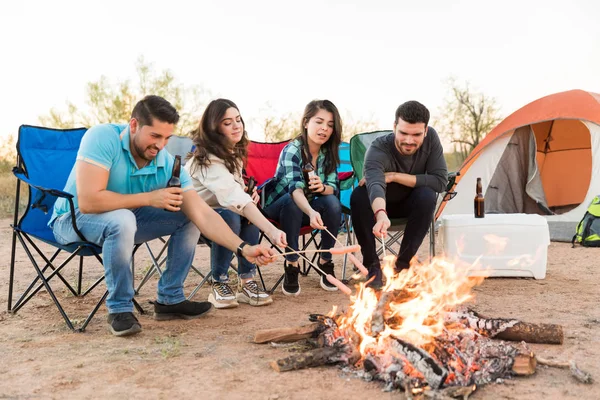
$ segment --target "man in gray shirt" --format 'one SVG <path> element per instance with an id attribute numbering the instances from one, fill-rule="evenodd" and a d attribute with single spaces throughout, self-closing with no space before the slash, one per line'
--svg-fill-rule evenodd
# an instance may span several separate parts
<path id="1" fill-rule="evenodd" d="M 376 139 L 366 152 L 364 164 L 364 177 L 351 195 L 351 210 L 354 230 L 363 256 L 363 262 L 369 270 L 369 278 L 373 278 L 371 286 L 377 288 L 382 286 L 382 278 L 380 262 L 376 254 L 375 237 L 385 237 L 390 226 L 390 218 L 404 218 L 408 219 L 395 267 L 397 271 L 408 268 L 410 260 L 414 257 L 427 232 L 432 220 L 436 202 L 436 194 L 445 190 L 448 181 L 446 164 L 443 154 L 443 149 L 437 132 L 428 126 L 430 114 L 427 108 L 417 101 L 408 101 L 399 106 L 395 113 L 394 132 Z"/>

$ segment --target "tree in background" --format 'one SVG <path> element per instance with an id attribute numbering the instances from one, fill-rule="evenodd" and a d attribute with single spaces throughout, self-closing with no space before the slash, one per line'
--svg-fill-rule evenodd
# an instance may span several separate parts
<path id="1" fill-rule="evenodd" d="M 83 110 L 71 102 L 67 102 L 67 111 L 60 111 L 52 108 L 48 115 L 40 116 L 39 120 L 42 125 L 56 128 L 89 127 L 103 123 L 127 123 L 130 118 L 132 109 L 138 101 L 146 95 L 153 94 L 163 97 L 172 103 L 180 114 L 180 121 L 177 126 L 175 133 L 179 135 L 187 135 L 197 126 L 201 112 L 210 97 L 210 93 L 198 86 L 192 86 L 185 88 L 182 84 L 177 82 L 172 72 L 168 70 L 164 70 L 159 73 L 155 73 L 151 64 L 145 62 L 143 57 L 140 57 L 136 64 L 138 79 L 137 85 L 133 85 L 128 81 L 118 82 L 115 86 L 103 75 L 98 81 L 88 83 L 86 89 L 86 103 L 89 109 Z"/>
<path id="2" fill-rule="evenodd" d="M 459 166 L 480 142 L 501 120 L 495 98 L 470 90 L 468 82 L 461 86 L 452 77 L 448 82 L 449 95 L 440 110 L 440 116 L 436 122 L 441 135 L 448 139 L 454 145 L 455 161 Z"/>
<path id="3" fill-rule="evenodd" d="M 349 141 L 351 137 L 357 134 L 362 133 L 374 131 L 382 129 L 391 129 L 391 127 L 386 127 L 384 128 L 378 127 L 377 123 L 374 122 L 373 116 L 367 119 L 363 120 L 359 119 L 355 119 L 349 111 L 346 111 L 342 117 L 343 127 L 343 135 L 342 139 L 345 141 Z"/>
<path id="4" fill-rule="evenodd" d="M 298 135 L 300 131 L 300 124 L 301 114 L 290 113 L 277 117 L 272 116 L 276 113 L 268 102 L 265 109 L 261 110 L 261 114 L 267 115 L 257 122 L 264 132 L 266 142 L 278 142 L 291 139 Z M 343 130 L 342 141 L 349 141 L 351 137 L 356 134 L 376 130 L 377 126 L 372 117 L 367 120 L 354 119 L 349 111 L 342 116 Z"/>
<path id="5" fill-rule="evenodd" d="M 299 121 L 301 117 L 300 114 L 296 115 L 291 112 L 280 116 L 274 116 L 278 113 L 274 109 L 271 103 L 267 102 L 259 111 L 261 117 L 257 118 L 257 126 L 259 126 L 264 134 L 264 142 L 279 142 L 291 139 L 299 133 L 300 126 Z"/>

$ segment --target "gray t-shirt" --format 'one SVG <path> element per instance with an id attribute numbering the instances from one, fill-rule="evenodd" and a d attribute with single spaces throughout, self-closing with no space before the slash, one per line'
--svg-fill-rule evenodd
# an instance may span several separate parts
<path id="1" fill-rule="evenodd" d="M 385 172 L 401 172 L 416 176 L 416 187 L 426 186 L 432 188 L 435 192 L 440 193 L 444 191 L 448 182 L 448 174 L 442 146 L 438 135 L 434 128 L 429 127 L 422 145 L 413 155 L 407 156 L 401 154 L 397 149 L 394 142 L 395 136 L 394 132 L 376 139 L 368 149 L 365 155 L 364 172 L 369 198 L 371 203 L 378 197 L 385 198 L 386 191 Z M 408 194 L 412 188 L 405 187 Z"/>

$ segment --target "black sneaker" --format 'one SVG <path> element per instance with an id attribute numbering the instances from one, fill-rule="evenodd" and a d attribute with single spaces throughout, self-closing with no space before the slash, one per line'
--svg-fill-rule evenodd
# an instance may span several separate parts
<path id="1" fill-rule="evenodd" d="M 320 281 L 320 285 L 324 290 L 329 291 L 336 291 L 339 289 L 326 279 L 326 274 L 333 275 L 331 276 L 335 277 L 334 268 L 334 263 L 330 260 L 322 264 L 319 264 L 319 268 L 325 273 L 325 275 L 321 274 Z"/>
<path id="2" fill-rule="evenodd" d="M 282 290 L 284 295 L 291 296 L 297 296 L 300 294 L 301 290 L 298 280 L 299 272 L 300 272 L 299 267 L 295 267 L 287 264 L 287 260 L 284 264 L 284 279 L 282 283 Z"/>
<path id="3" fill-rule="evenodd" d="M 383 281 L 381 267 L 379 264 L 373 264 L 368 269 L 369 272 L 367 280 L 368 282 L 366 286 L 371 288 L 375 290 L 380 290 L 383 286 Z"/>
<path id="4" fill-rule="evenodd" d="M 212 309 L 213 305 L 209 302 L 196 302 L 185 300 L 183 302 L 172 305 L 164 305 L 154 301 L 154 319 L 164 321 L 164 320 L 183 319 L 194 319 L 206 314 Z"/>
<path id="5" fill-rule="evenodd" d="M 398 259 L 397 258 L 395 265 L 395 272 L 398 273 L 402 271 L 402 270 L 409 269 L 410 266 L 408 262 L 402 261 L 401 261 Z"/>
<path id="6" fill-rule="evenodd" d="M 132 312 L 125 312 L 121 313 L 108 314 L 107 320 L 109 324 L 109 328 L 112 334 L 116 336 L 127 336 L 135 334 L 141 332 L 142 328 L 139 322 Z"/>

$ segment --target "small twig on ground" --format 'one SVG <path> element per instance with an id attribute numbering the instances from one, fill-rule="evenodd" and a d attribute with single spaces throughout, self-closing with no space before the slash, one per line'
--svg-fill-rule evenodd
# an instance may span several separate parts
<path id="1" fill-rule="evenodd" d="M 543 358 L 536 356 L 537 362 L 541 365 L 545 365 L 550 367 L 563 368 L 569 368 L 573 376 L 579 381 L 586 384 L 592 384 L 593 380 L 592 376 L 588 373 L 578 368 L 576 364 L 572 359 L 567 362 L 562 362 Z"/>

